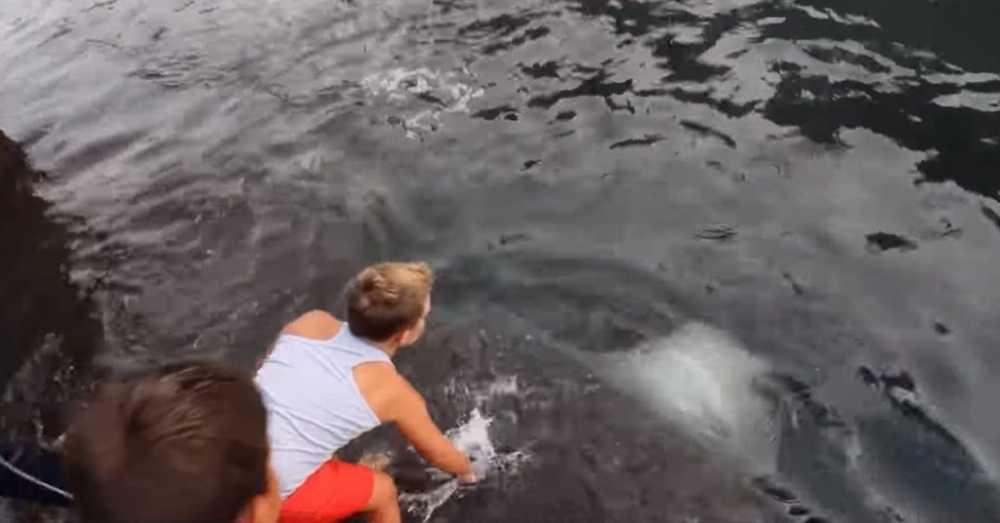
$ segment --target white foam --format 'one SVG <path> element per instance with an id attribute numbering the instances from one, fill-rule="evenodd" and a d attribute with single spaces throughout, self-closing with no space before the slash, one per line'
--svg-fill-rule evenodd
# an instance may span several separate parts
<path id="1" fill-rule="evenodd" d="M 483 416 L 478 407 L 471 412 L 466 422 L 446 432 L 446 436 L 461 450 L 468 455 L 473 464 L 473 469 L 480 482 L 492 474 L 517 474 L 522 464 L 530 460 L 530 454 L 524 449 L 506 453 L 498 453 L 489 434 L 489 429 L 493 418 Z M 462 490 L 457 479 L 450 479 L 426 492 L 400 494 L 399 499 L 402 508 L 408 513 L 426 523 L 437 509 Z M 430 469 L 431 474 L 440 477 L 444 474 L 436 469 Z"/>
<path id="2" fill-rule="evenodd" d="M 450 396 L 472 399 L 476 409 L 483 409 L 500 398 L 507 397 L 517 397 L 522 396 L 524 392 L 516 375 L 498 375 L 488 383 L 471 383 L 452 379 L 443 386 Z"/>
<path id="3" fill-rule="evenodd" d="M 448 481 L 433 489 L 427 492 L 417 493 L 404 493 L 399 496 L 399 501 L 402 508 L 411 515 L 417 516 L 421 522 L 426 523 L 437 509 L 452 497 L 458 490 L 458 481 L 453 479 Z"/>
<path id="4" fill-rule="evenodd" d="M 767 366 L 748 352 L 734 339 L 725 332 L 701 323 L 688 323 L 664 338 L 645 343 L 625 353 L 607 354 L 589 359 L 595 373 L 602 374 L 615 385 L 642 400 L 655 411 L 686 429 L 699 439 L 710 440 L 715 448 L 725 448 L 735 455 L 747 457 L 758 468 L 773 470 L 776 455 L 775 426 L 770 405 L 754 391 L 754 382 L 767 371 Z"/>
<path id="5" fill-rule="evenodd" d="M 488 393 L 490 397 L 505 396 L 513 396 L 518 394 L 520 389 L 517 375 L 511 375 L 507 376 L 500 376 L 488 385 Z"/>
<path id="6" fill-rule="evenodd" d="M 489 427 L 492 422 L 492 418 L 484 417 L 478 408 L 472 411 L 467 422 L 445 433 L 458 448 L 464 452 L 474 461 L 492 461 L 496 456 L 496 452 L 489 435 Z"/>
<path id="7" fill-rule="evenodd" d="M 384 95 L 391 102 L 400 103 L 412 101 L 415 95 L 432 94 L 444 104 L 428 109 L 422 109 L 412 113 L 404 118 L 407 137 L 417 138 L 420 132 L 432 131 L 440 126 L 440 114 L 445 113 L 460 113 L 468 112 L 468 104 L 474 99 L 484 95 L 485 91 L 464 81 L 464 75 L 452 71 L 444 72 L 423 67 L 414 69 L 397 68 L 372 74 L 362 79 L 361 83 L 373 96 Z"/>

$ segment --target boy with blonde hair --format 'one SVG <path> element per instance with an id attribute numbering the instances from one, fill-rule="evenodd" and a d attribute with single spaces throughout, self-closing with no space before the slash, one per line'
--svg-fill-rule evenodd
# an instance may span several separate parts
<path id="1" fill-rule="evenodd" d="M 356 513 L 365 513 L 372 522 L 400 522 L 400 515 L 394 482 L 390 476 L 362 465 L 345 463 L 330 456 L 356 437 L 384 423 L 395 423 L 404 436 L 428 462 L 466 482 L 476 481 L 468 458 L 443 435 L 428 413 L 424 399 L 395 368 L 391 360 L 399 350 L 416 342 L 424 333 L 426 319 L 431 309 L 432 271 L 426 263 L 382 263 L 365 268 L 350 281 L 345 292 L 347 311 L 346 325 L 325 311 L 309 311 L 285 326 L 258 371 L 257 382 L 267 406 L 272 457 L 284 501 L 281 512 L 281 523 L 326 523 L 342 520 Z"/>

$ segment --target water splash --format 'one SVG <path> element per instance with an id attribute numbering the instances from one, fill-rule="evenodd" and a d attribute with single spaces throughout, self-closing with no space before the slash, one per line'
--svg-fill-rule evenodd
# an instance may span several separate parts
<path id="1" fill-rule="evenodd" d="M 398 68 L 373 74 L 362 79 L 361 84 L 372 96 L 386 96 L 389 101 L 399 105 L 406 104 L 409 109 L 414 101 L 418 99 L 433 106 L 429 108 L 411 109 L 401 118 L 397 119 L 405 130 L 408 138 L 418 138 L 421 132 L 436 131 L 440 127 L 441 113 L 461 113 L 468 112 L 468 105 L 472 100 L 486 94 L 483 89 L 462 81 L 462 75 L 457 72 L 443 72 L 422 67 L 417 69 Z"/>
<path id="2" fill-rule="evenodd" d="M 494 474 L 516 475 L 520 470 L 522 465 L 530 460 L 530 454 L 524 449 L 507 452 L 498 452 L 489 434 L 489 427 L 494 419 L 484 416 L 478 408 L 472 410 L 466 422 L 446 432 L 446 436 L 461 450 L 467 454 L 472 462 L 474 471 L 480 483 Z M 460 496 L 466 489 L 476 488 L 476 485 L 464 486 L 457 480 L 436 469 L 427 469 L 432 477 L 443 481 L 433 488 L 424 492 L 404 493 L 399 496 L 401 507 L 410 515 L 425 523 L 430 520 L 434 512 L 457 494 Z"/>
<path id="3" fill-rule="evenodd" d="M 669 336 L 645 343 L 624 354 L 599 355 L 589 362 L 597 372 L 605 374 L 612 383 L 643 400 L 658 413 L 675 421 L 700 439 L 711 441 L 736 455 L 752 457 L 754 466 L 768 470 L 774 467 L 776 456 L 775 426 L 771 407 L 766 400 L 755 392 L 759 379 L 767 374 L 767 366 L 748 352 L 734 339 L 725 332 L 704 324 L 693 322 L 682 326 Z"/>
<path id="4" fill-rule="evenodd" d="M 417 493 L 407 493 L 399 495 L 399 501 L 402 508 L 409 514 L 416 517 L 423 523 L 427 523 L 437 509 L 452 497 L 459 489 L 458 480 L 452 479 L 427 492 Z"/>

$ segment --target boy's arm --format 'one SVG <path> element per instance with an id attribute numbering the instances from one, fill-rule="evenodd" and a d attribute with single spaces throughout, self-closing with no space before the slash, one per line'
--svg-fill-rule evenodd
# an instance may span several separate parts
<path id="1" fill-rule="evenodd" d="M 464 481 L 476 481 L 468 457 L 448 440 L 430 417 L 425 400 L 403 377 L 397 374 L 399 380 L 395 387 L 396 391 L 390 409 L 390 416 L 396 423 L 401 433 L 428 462 L 442 470 L 455 475 Z"/>

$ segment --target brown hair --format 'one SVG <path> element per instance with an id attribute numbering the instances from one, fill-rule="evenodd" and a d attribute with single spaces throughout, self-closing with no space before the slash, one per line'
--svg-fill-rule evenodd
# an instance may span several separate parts
<path id="1" fill-rule="evenodd" d="M 348 325 L 353 335 L 376 341 L 384 341 L 401 331 L 414 325 L 424 314 L 424 305 L 433 284 L 433 272 L 426 263 L 381 263 L 364 269 L 349 282 L 346 290 L 347 314 Z"/>
<path id="2" fill-rule="evenodd" d="M 65 455 L 68 475 L 76 495 L 76 502 L 84 521 L 98 523 L 233 523 L 250 501 L 267 490 L 269 450 L 266 433 L 266 413 L 259 394 L 250 378 L 237 371 L 212 363 L 189 363 L 173 365 L 142 377 L 101 386 L 87 407 L 76 415 L 67 434 Z"/>

